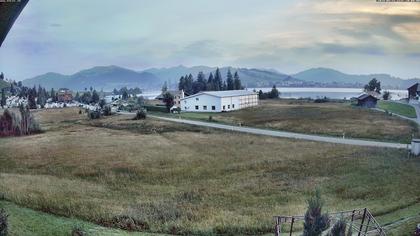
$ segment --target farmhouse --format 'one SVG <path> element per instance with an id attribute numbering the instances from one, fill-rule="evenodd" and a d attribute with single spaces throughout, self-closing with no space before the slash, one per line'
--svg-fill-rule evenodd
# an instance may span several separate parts
<path id="1" fill-rule="evenodd" d="M 415 84 L 411 86 L 407 89 L 408 91 L 408 98 L 411 99 L 416 99 L 418 98 L 420 94 L 420 90 L 419 83 L 415 83 Z"/>
<path id="2" fill-rule="evenodd" d="M 170 93 L 174 98 L 174 105 L 178 107 L 180 107 L 181 101 L 181 99 L 189 95 L 185 93 L 184 90 L 170 90 L 166 92 Z M 164 93 L 161 94 L 154 99 L 156 99 L 162 101 L 163 101 L 164 97 Z"/>
<path id="3" fill-rule="evenodd" d="M 57 94 L 57 98 L 58 102 L 62 102 L 66 103 L 71 102 L 73 101 L 73 97 L 72 93 L 69 89 L 63 88 L 59 89 L 59 90 Z"/>
<path id="4" fill-rule="evenodd" d="M 363 107 L 368 108 L 372 108 L 376 107 L 378 99 L 377 97 L 371 94 L 364 93 L 366 94 L 363 94 L 358 97 L 357 98 L 357 105 Z"/>
<path id="5" fill-rule="evenodd" d="M 225 112 L 230 111 L 237 110 L 248 107 L 257 106 L 258 104 L 258 97 L 257 93 L 249 91 L 243 90 L 232 90 L 228 91 L 211 91 L 201 92 L 197 94 L 190 96 L 181 99 L 181 110 L 189 112 Z"/>

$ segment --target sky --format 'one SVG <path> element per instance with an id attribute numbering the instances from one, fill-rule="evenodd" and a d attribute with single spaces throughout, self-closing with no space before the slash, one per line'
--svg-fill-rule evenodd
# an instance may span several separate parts
<path id="1" fill-rule="evenodd" d="M 420 77 L 420 3 L 379 3 L 373 0 L 211 0 L 31 0 L 23 11 L 0 49 L 0 70 L 10 79 L 21 80 L 48 72 L 72 74 L 80 70 L 102 65 L 116 65 L 136 70 L 140 70 L 153 67 L 189 66 L 202 65 L 276 69 L 281 72 L 291 74 L 314 67 L 327 67 L 354 74 L 385 73 L 404 78 Z"/>

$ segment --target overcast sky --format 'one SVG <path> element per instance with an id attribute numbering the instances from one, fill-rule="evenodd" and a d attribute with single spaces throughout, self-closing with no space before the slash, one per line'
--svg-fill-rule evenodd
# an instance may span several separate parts
<path id="1" fill-rule="evenodd" d="M 0 50 L 0 70 L 12 79 L 20 80 L 51 71 L 68 74 L 99 65 L 117 65 L 137 70 L 153 67 L 165 67 L 183 65 L 233 66 L 259 68 L 273 68 L 285 73 L 293 73 L 313 67 L 329 67 L 349 73 L 387 73 L 405 78 L 420 77 L 420 3 L 378 3 L 374 0 L 321 0 L 315 1 L 279 0 L 78 0 L 31 0 L 16 22 Z"/>

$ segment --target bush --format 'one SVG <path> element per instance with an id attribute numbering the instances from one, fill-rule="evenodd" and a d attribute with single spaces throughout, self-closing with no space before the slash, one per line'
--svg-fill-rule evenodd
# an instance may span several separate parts
<path id="1" fill-rule="evenodd" d="M 325 103 L 329 102 L 329 99 L 326 97 L 322 98 L 318 98 L 314 100 L 314 103 Z"/>
<path id="2" fill-rule="evenodd" d="M 30 111 L 28 107 L 21 105 L 19 109 L 20 112 L 20 116 L 16 115 L 15 113 L 11 112 L 7 109 L 3 112 L 3 115 L 0 115 L 0 136 L 13 136 L 28 135 L 41 132 L 41 130 L 38 123 L 35 120 Z"/>
<path id="3" fill-rule="evenodd" d="M 93 111 L 89 110 L 88 113 L 87 112 L 89 118 L 92 119 L 97 119 L 101 118 L 101 112 L 99 111 Z"/>
<path id="4" fill-rule="evenodd" d="M 147 109 L 147 111 L 163 112 L 167 112 L 167 111 L 166 107 L 162 106 L 144 106 L 145 109 Z"/>
<path id="5" fill-rule="evenodd" d="M 71 236 L 85 236 L 88 234 L 81 228 L 83 227 L 78 226 L 74 226 L 71 232 Z"/>
<path id="6" fill-rule="evenodd" d="M 139 109 L 136 113 L 135 117 L 132 119 L 136 120 L 140 120 L 145 119 L 147 118 L 147 114 L 146 110 L 142 109 Z"/>
<path id="7" fill-rule="evenodd" d="M 103 109 L 103 114 L 104 116 L 108 116 L 112 115 L 112 113 L 111 106 L 107 105 L 105 105 Z"/>
<path id="8" fill-rule="evenodd" d="M 322 214 L 322 208 L 325 202 L 322 200 L 320 192 L 317 190 L 308 200 L 308 208 L 304 218 L 304 229 L 303 236 L 317 236 L 321 235 L 324 230 L 328 229 L 330 224 L 330 220 L 328 214 Z"/>
<path id="9" fill-rule="evenodd" d="M 8 216 L 4 210 L 5 209 L 0 209 L 0 236 L 7 236 L 8 234 Z"/>
<path id="10" fill-rule="evenodd" d="M 344 219 L 342 215 L 341 217 L 333 226 L 331 230 L 328 234 L 328 236 L 346 236 L 346 231 L 347 223 L 345 219 Z"/>

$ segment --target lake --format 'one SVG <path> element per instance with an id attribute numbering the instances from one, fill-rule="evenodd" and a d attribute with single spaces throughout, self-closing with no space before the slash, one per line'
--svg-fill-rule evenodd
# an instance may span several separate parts
<path id="1" fill-rule="evenodd" d="M 313 98 L 311 99 L 321 98 L 325 97 L 333 99 L 345 99 L 349 100 L 353 97 L 359 96 L 364 90 L 360 88 L 278 88 L 281 98 Z M 407 97 L 409 93 L 405 90 L 387 90 L 391 92 L 392 100 L 399 100 Z M 255 88 L 256 91 L 263 90 L 261 91 L 265 92 L 271 91 L 271 88 Z M 253 88 L 248 90 L 253 90 Z"/>
<path id="2" fill-rule="evenodd" d="M 301 98 L 309 98 L 313 99 L 326 97 L 333 99 L 346 99 L 348 100 L 359 95 L 364 91 L 360 88 L 278 88 L 281 94 L 280 95 L 281 98 L 292 98 L 296 99 Z M 402 99 L 407 98 L 408 95 L 406 90 L 387 90 L 391 92 L 391 100 L 398 100 Z M 147 99 L 153 99 L 161 93 L 161 91 L 145 91 L 137 96 L 142 96 Z M 265 92 L 271 91 L 271 88 L 247 88 L 251 91 L 255 89 L 257 91 L 261 90 Z M 107 100 L 110 101 L 112 96 L 107 96 Z"/>

